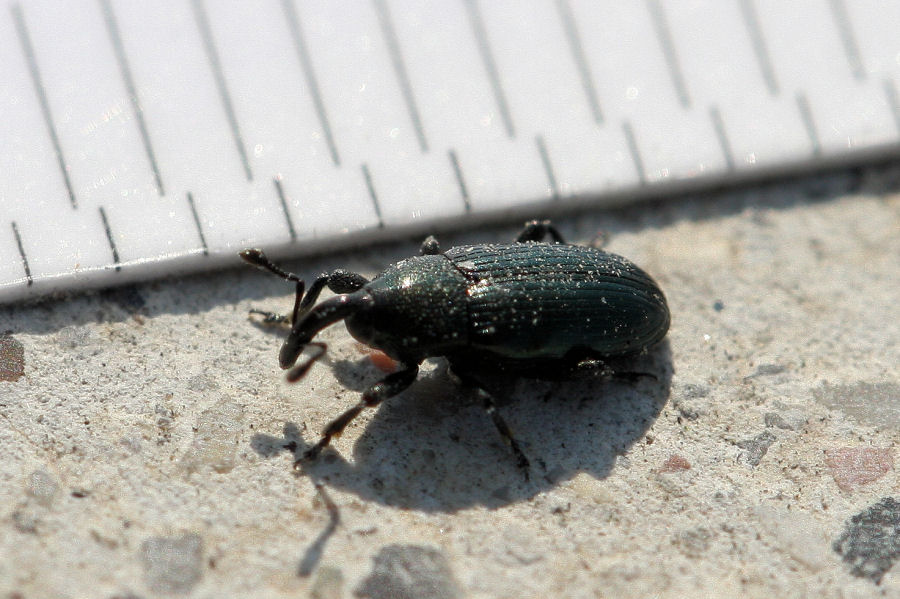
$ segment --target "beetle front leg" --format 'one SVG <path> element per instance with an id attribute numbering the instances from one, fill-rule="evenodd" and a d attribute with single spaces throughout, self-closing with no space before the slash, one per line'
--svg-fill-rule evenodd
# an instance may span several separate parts
<path id="1" fill-rule="evenodd" d="M 549 220 L 533 220 L 526 223 L 522 231 L 517 237 L 515 241 L 519 243 L 527 242 L 531 241 L 536 242 L 542 242 L 548 235 L 553 239 L 555 243 L 564 244 L 565 242 L 558 231 Z"/>
<path id="2" fill-rule="evenodd" d="M 267 325 L 278 325 L 283 324 L 290 325 L 290 318 L 288 315 L 280 314 L 273 312 L 253 308 L 249 310 L 249 314 L 254 314 L 262 317 L 261 323 Z"/>
<path id="3" fill-rule="evenodd" d="M 320 440 L 313 446 L 306 451 L 302 455 L 295 463 L 295 468 L 300 468 L 302 462 L 315 459 L 330 442 L 332 437 L 339 436 L 350 422 L 354 419 L 366 408 L 376 407 L 383 401 L 398 394 L 407 388 L 416 380 L 420 368 L 415 364 L 410 366 L 405 365 L 404 369 L 389 375 L 364 391 L 360 402 L 329 423 L 323 432 Z"/>

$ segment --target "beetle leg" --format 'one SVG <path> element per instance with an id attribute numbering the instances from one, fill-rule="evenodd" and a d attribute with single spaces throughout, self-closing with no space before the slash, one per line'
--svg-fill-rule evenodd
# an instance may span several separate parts
<path id="1" fill-rule="evenodd" d="M 330 422 L 323 432 L 320 440 L 313 446 L 306 451 L 302 455 L 295 463 L 295 468 L 299 468 L 303 461 L 314 460 L 330 442 L 332 437 L 339 436 L 350 422 L 366 408 L 376 407 L 383 401 L 398 394 L 410 386 L 416 379 L 419 369 L 418 365 L 414 364 L 410 366 L 406 365 L 404 369 L 389 375 L 371 386 L 363 392 L 362 399 L 354 406 Z"/>
<path id="2" fill-rule="evenodd" d="M 441 253 L 440 245 L 437 239 L 433 236 L 428 236 L 422 243 L 420 247 L 420 255 L 437 255 Z"/>
<path id="3" fill-rule="evenodd" d="M 558 231 L 549 220 L 533 220 L 526 223 L 522 231 L 517 237 L 515 241 L 519 243 L 531 241 L 537 242 L 541 242 L 549 235 L 553 239 L 555 243 L 564 244 L 565 242 Z"/>
<path id="4" fill-rule="evenodd" d="M 521 470 L 526 481 L 530 479 L 530 463 L 514 437 L 511 430 L 499 413 L 493 397 L 473 376 L 455 371 L 453 372 L 464 384 L 475 388 L 482 402 L 484 410 L 491 418 L 496 428 L 503 439 L 510 447 L 517 461 L 517 467 Z"/>
<path id="5" fill-rule="evenodd" d="M 655 374 L 646 372 L 626 371 L 617 371 L 601 360 L 594 358 L 588 358 L 578 362 L 574 368 L 579 371 L 591 371 L 604 378 L 615 379 L 632 383 L 644 378 L 650 378 L 654 380 L 659 380 Z"/>

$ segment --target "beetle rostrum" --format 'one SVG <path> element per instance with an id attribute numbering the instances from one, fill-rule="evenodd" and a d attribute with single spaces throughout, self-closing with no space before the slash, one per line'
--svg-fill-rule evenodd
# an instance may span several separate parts
<path id="1" fill-rule="evenodd" d="M 300 380 L 327 349 L 325 343 L 313 341 L 319 331 L 342 320 L 355 339 L 383 352 L 400 363 L 400 369 L 365 389 L 359 402 L 329 423 L 320 440 L 297 460 L 314 459 L 363 409 L 374 406 L 408 388 L 417 378 L 420 364 L 427 358 L 443 356 L 462 383 L 475 388 L 501 436 L 508 442 L 527 480 L 530 465 L 481 380 L 487 373 L 506 372 L 540 378 L 557 378 L 582 369 L 598 369 L 608 372 L 603 360 L 638 353 L 660 342 L 667 333 L 671 317 L 663 292 L 651 277 L 626 258 L 591 247 L 567 244 L 549 221 L 530 221 L 512 244 L 465 245 L 442 251 L 433 236 L 423 241 L 420 254 L 391 265 L 372 280 L 342 269 L 318 276 L 306 291 L 303 280 L 272 263 L 260 249 L 248 249 L 239 253 L 245 261 L 296 284 L 295 304 L 290 318 L 291 330 L 280 351 L 279 362 L 290 382 Z M 315 304 L 326 286 L 337 295 Z M 271 313 L 263 313 L 269 322 L 281 319 Z M 307 358 L 297 362 L 308 347 Z"/>

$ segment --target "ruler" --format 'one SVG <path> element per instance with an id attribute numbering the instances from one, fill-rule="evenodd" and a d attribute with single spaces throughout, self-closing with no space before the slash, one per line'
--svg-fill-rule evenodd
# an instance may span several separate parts
<path id="1" fill-rule="evenodd" d="M 701 187 L 732 179 L 832 163 L 859 162 L 897 151 L 899 138 L 900 3 L 871 0 L 636 0 L 627 2 L 584 0 L 260 0 L 255 2 L 215 0 L 36 0 L 9 4 L 0 13 L 0 302 L 85 286 L 101 286 L 229 264 L 240 247 L 262 246 L 275 255 L 295 255 L 468 221 L 550 211 L 554 205 L 627 201 L 686 185 Z"/>

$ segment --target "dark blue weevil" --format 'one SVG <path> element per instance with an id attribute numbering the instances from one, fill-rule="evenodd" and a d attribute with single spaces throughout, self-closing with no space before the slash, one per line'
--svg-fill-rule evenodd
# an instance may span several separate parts
<path id="1" fill-rule="evenodd" d="M 443 355 L 462 382 L 477 389 L 500 434 L 509 442 L 527 479 L 529 464 L 480 379 L 480 374 L 501 371 L 551 379 L 584 368 L 602 368 L 604 359 L 640 352 L 664 339 L 671 319 L 664 294 L 652 278 L 626 258 L 594 248 L 567 244 L 549 221 L 530 221 L 514 243 L 459 246 L 443 252 L 432 236 L 421 245 L 421 255 L 397 262 L 370 281 L 359 274 L 338 270 L 318 276 L 307 291 L 301 278 L 277 267 L 258 249 L 246 249 L 239 254 L 246 261 L 297 284 L 290 334 L 281 349 L 279 359 L 289 381 L 298 381 L 324 353 L 327 345 L 312 340 L 322 329 L 343 319 L 351 336 L 399 361 L 400 369 L 367 388 L 360 402 L 328 424 L 320 441 L 305 452 L 301 459 L 312 459 L 364 409 L 400 393 L 414 382 L 423 359 Z M 325 286 L 338 295 L 313 306 Z M 315 351 L 298 365 L 298 357 L 309 346 Z M 542 242 L 549 235 L 555 243 Z"/>

